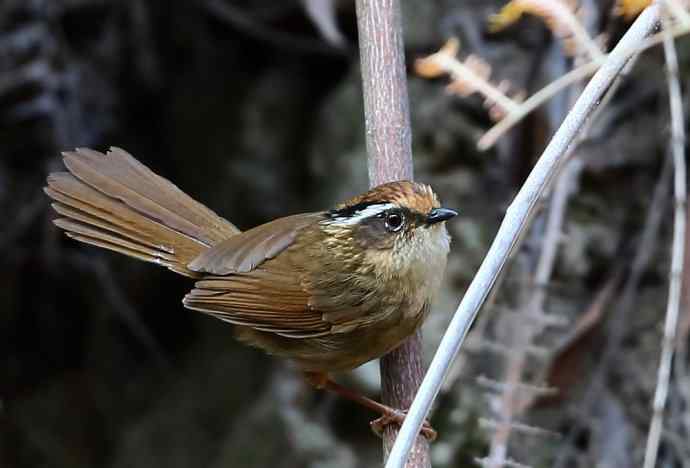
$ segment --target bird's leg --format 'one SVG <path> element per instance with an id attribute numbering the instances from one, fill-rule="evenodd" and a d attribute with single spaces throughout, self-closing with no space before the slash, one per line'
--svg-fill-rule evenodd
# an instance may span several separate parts
<path id="1" fill-rule="evenodd" d="M 342 397 L 357 403 L 381 415 L 381 417 L 375 420 L 370 423 L 372 430 L 381 437 L 384 427 L 392 423 L 401 425 L 406 415 L 407 411 L 396 409 L 378 402 L 339 384 L 330 379 L 327 373 L 323 373 L 305 372 L 305 377 L 308 382 L 316 388 L 332 392 Z M 430 441 L 436 440 L 437 433 L 432 427 L 426 420 L 420 432 Z"/>

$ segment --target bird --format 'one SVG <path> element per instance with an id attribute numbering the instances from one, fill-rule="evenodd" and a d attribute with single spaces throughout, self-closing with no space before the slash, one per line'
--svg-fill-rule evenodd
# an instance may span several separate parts
<path id="1" fill-rule="evenodd" d="M 394 349 L 420 327 L 441 284 L 451 243 L 445 222 L 459 214 L 454 210 L 442 207 L 430 185 L 404 180 L 382 184 L 326 210 L 282 217 L 243 232 L 167 180 L 158 175 L 121 148 L 111 147 L 105 154 L 85 147 L 61 153 L 67 171 L 50 173 L 44 191 L 53 201 L 52 206 L 58 216 L 53 222 L 72 239 L 162 266 L 196 281 L 193 288 L 182 300 L 184 307 L 210 315 L 234 325 L 234 334 L 240 341 L 293 362 L 311 384 L 349 398 L 383 415 L 371 425 L 379 434 L 383 425 L 402 421 L 406 412 L 378 403 L 331 380 L 330 374 L 351 370 Z M 431 439 L 436 435 L 427 422 L 422 432 Z"/>

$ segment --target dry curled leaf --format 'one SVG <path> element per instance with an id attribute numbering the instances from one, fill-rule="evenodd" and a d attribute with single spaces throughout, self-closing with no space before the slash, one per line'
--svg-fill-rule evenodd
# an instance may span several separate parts
<path id="1" fill-rule="evenodd" d="M 641 11 L 652 3 L 652 0 L 617 0 L 614 7 L 614 15 L 619 16 L 623 16 L 625 20 L 629 21 L 636 17 Z"/>
<path id="2" fill-rule="evenodd" d="M 652 0 L 616 0 L 613 10 L 613 14 L 617 16 L 623 16 L 626 21 L 631 21 L 643 11 L 646 7 L 650 6 L 653 2 Z M 663 2 L 671 17 L 678 19 L 687 23 L 688 19 L 688 16 L 686 12 L 690 7 L 690 1 L 686 0 L 665 0 Z"/>
<path id="3" fill-rule="evenodd" d="M 502 30 L 520 20 L 523 14 L 529 14 L 540 17 L 544 20 L 554 33 L 563 34 L 568 33 L 568 28 L 567 23 L 563 20 L 564 8 L 574 13 L 576 5 L 573 1 L 551 0 L 511 0 L 498 13 L 490 16 L 488 20 L 489 24 L 489 31 L 494 32 Z"/>
<path id="4" fill-rule="evenodd" d="M 498 32 L 507 28 L 520 20 L 525 13 L 530 13 L 535 14 L 522 3 L 524 2 L 516 1 L 511 1 L 503 7 L 498 13 L 490 15 L 488 19 L 488 27 L 490 32 Z"/>
<path id="5" fill-rule="evenodd" d="M 302 4 L 305 11 L 308 16 L 314 24 L 323 38 L 332 45 L 339 48 L 345 47 L 346 41 L 337 24 L 337 5 L 336 0 L 302 0 Z"/>

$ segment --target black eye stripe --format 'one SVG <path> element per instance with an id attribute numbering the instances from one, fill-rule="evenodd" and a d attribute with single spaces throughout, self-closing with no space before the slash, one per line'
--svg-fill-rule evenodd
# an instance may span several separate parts
<path id="1" fill-rule="evenodd" d="M 389 231 L 387 219 L 392 213 L 401 217 L 403 226 L 418 226 L 425 225 L 426 221 L 426 214 L 411 209 L 406 207 L 391 207 L 392 203 L 388 202 L 366 202 L 327 212 L 326 216 L 331 219 L 347 222 L 349 220 L 353 223 L 360 223 L 365 224 L 377 220 Z M 380 206 L 381 210 L 367 216 L 364 212 L 374 206 Z M 390 224 L 396 224 L 395 220 Z"/>
<path id="2" fill-rule="evenodd" d="M 378 202 L 365 202 L 356 204 L 339 209 L 330 210 L 327 215 L 334 218 L 337 217 L 341 217 L 345 218 L 352 217 L 363 211 L 367 208 L 374 205 L 378 205 L 386 202 L 376 201 Z"/>

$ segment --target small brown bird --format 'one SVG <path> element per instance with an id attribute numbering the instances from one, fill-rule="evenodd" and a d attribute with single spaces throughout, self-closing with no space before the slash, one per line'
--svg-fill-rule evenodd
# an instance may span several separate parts
<path id="1" fill-rule="evenodd" d="M 352 369 L 394 349 L 420 326 L 429 310 L 429 305 L 443 278 L 450 241 L 444 222 L 458 213 L 441 207 L 431 187 L 406 180 L 378 186 L 327 211 L 301 214 L 281 218 L 243 232 L 181 191 L 169 181 L 157 175 L 122 149 L 112 147 L 106 155 L 88 148 L 62 153 L 68 171 L 49 174 L 45 191 L 56 202 L 51 206 L 62 216 L 54 221 L 70 238 L 164 266 L 196 280 L 195 288 L 182 299 L 185 307 L 208 314 L 235 325 L 239 340 L 295 362 L 313 385 L 335 391 L 384 415 L 375 425 L 401 421 L 405 414 L 364 397 L 329 380 L 328 373 Z M 424 433 L 433 438 L 433 430 L 427 426 Z"/>

